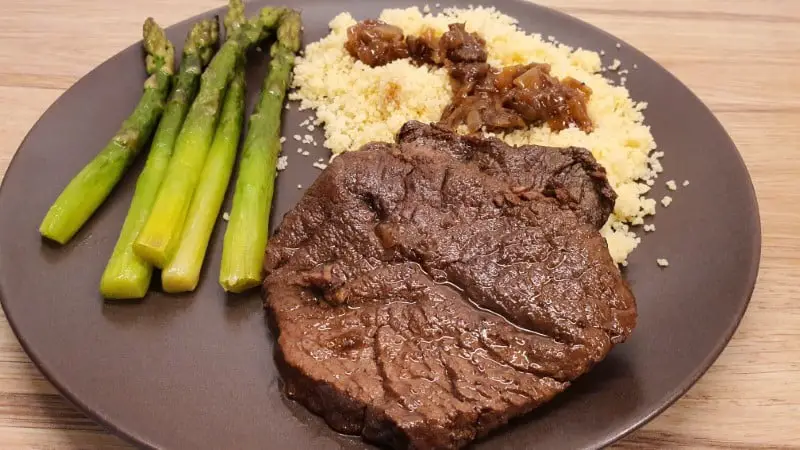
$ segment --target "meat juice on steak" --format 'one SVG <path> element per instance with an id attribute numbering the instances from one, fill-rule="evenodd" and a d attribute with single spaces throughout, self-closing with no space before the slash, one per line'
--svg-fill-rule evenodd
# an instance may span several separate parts
<path id="1" fill-rule="evenodd" d="M 452 130 L 464 124 L 471 134 L 481 130 L 497 132 L 548 124 L 551 130 L 559 131 L 574 125 L 587 133 L 594 129 L 586 107 L 592 92 L 588 86 L 570 77 L 560 80 L 550 74 L 550 66 L 546 64 L 519 65 L 496 69 L 487 64 L 486 42 L 476 33 L 467 32 L 465 24 L 457 23 L 448 25 L 448 31 L 437 37 L 431 28 L 424 29 L 421 36 L 404 36 L 400 28 L 375 20 L 366 20 L 350 27 L 345 47 L 352 56 L 373 67 L 387 64 L 392 61 L 408 57 L 417 65 L 427 64 L 447 67 L 450 76 L 453 98 L 442 114 L 441 123 Z"/>
<path id="2" fill-rule="evenodd" d="M 384 446 L 401 449 L 457 449 L 546 402 L 605 357 L 614 344 L 624 341 L 636 324 L 635 298 L 613 262 L 592 215 L 580 214 L 560 196 L 550 196 L 541 184 L 526 182 L 555 176 L 563 165 L 516 162 L 528 175 L 508 174 L 502 166 L 464 155 L 463 148 L 482 147 L 477 140 L 443 139 L 441 129 L 429 128 L 438 137 L 425 140 L 424 125 L 406 126 L 398 144 L 369 144 L 359 151 L 340 155 L 317 179 L 271 239 L 266 256 L 265 302 L 278 342 L 278 356 L 288 395 L 323 417 L 332 428 Z M 577 182 L 584 189 L 602 184 L 593 167 L 580 162 L 569 167 L 589 167 L 586 175 L 563 178 L 567 191 Z M 593 195 L 603 197 L 611 190 L 606 184 Z M 502 152 L 485 154 L 499 162 Z M 566 151 L 564 159 L 574 158 L 574 152 Z"/>
<path id="3" fill-rule="evenodd" d="M 415 143 L 448 153 L 459 160 L 473 162 L 484 172 L 495 177 L 499 177 L 513 184 L 534 188 L 548 196 L 557 197 L 562 204 L 568 206 L 586 221 L 599 229 L 605 224 L 614 207 L 616 194 L 608 183 L 605 170 L 586 149 L 576 147 L 558 148 L 531 145 L 512 147 L 496 138 L 485 138 L 474 136 L 461 136 L 440 125 L 429 125 L 410 120 L 400 130 L 397 137 L 399 143 Z"/>

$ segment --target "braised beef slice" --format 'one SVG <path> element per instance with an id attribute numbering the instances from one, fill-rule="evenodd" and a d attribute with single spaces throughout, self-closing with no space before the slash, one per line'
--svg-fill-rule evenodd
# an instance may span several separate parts
<path id="1" fill-rule="evenodd" d="M 359 151 L 339 156 L 319 177 L 295 208 L 287 214 L 267 248 L 264 290 L 268 312 L 278 341 L 278 355 L 288 395 L 321 416 L 338 432 L 361 435 L 365 440 L 397 449 L 456 449 L 550 400 L 607 355 L 613 344 L 624 341 L 636 324 L 635 298 L 609 256 L 605 241 L 594 227 L 563 204 L 561 198 L 544 196 L 536 189 L 524 189 L 501 170 L 495 175 L 469 158 L 457 156 L 461 150 L 442 151 L 440 141 L 417 141 L 398 144 L 371 144 Z"/>
<path id="2" fill-rule="evenodd" d="M 438 41 L 439 51 L 443 58 L 452 63 L 465 63 L 486 62 L 488 56 L 485 47 L 485 41 L 476 33 L 471 33 L 466 31 L 465 24 L 461 23 L 456 23 L 448 25 L 448 31 L 444 33 Z"/>
<path id="3" fill-rule="evenodd" d="M 435 35 L 434 29 L 429 28 L 425 28 L 420 36 L 407 36 L 406 40 L 409 56 L 415 64 L 420 65 L 426 64 L 433 65 L 439 65 L 443 64 L 442 56 L 439 51 L 439 40 Z"/>

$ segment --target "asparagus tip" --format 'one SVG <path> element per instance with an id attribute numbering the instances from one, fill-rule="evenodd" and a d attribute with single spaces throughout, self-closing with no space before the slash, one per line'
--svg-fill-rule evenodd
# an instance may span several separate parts
<path id="1" fill-rule="evenodd" d="M 246 20 L 244 12 L 244 5 L 242 0 L 229 0 L 228 11 L 224 19 L 224 25 L 228 38 L 238 31 L 241 26 Z"/>
<path id="2" fill-rule="evenodd" d="M 155 21 L 152 17 L 148 17 L 144 23 L 143 28 L 143 45 L 147 54 L 146 61 L 146 69 L 148 74 L 151 75 L 159 71 L 163 71 L 171 75 L 174 71 L 174 49 L 170 41 L 168 40 L 164 31 Z"/>
<path id="3" fill-rule="evenodd" d="M 184 53 L 195 53 L 199 55 L 202 61 L 204 66 L 208 64 L 214 53 L 214 48 L 219 40 L 219 28 L 218 17 L 215 16 L 213 19 L 202 20 L 193 25 L 184 45 Z"/>
<path id="4" fill-rule="evenodd" d="M 274 28 L 286 13 L 289 9 L 282 7 L 266 7 L 261 9 L 258 16 L 256 20 L 260 27 L 268 29 Z"/>
<path id="5" fill-rule="evenodd" d="M 301 17 L 300 13 L 294 10 L 288 10 L 282 17 L 277 32 L 277 41 L 292 53 L 296 53 L 300 48 L 301 44 L 302 26 Z"/>

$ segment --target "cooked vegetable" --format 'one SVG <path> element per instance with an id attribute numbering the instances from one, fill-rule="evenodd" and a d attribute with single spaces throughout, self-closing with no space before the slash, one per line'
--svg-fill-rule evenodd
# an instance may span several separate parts
<path id="1" fill-rule="evenodd" d="M 152 266 L 134 253 L 132 246 L 135 239 L 147 219 L 172 154 L 175 141 L 191 104 L 198 91 L 200 76 L 213 55 L 218 38 L 218 24 L 216 20 L 204 20 L 194 25 L 185 42 L 180 68 L 173 88 L 152 142 L 145 166 L 137 181 L 135 192 L 119 237 L 111 257 L 101 278 L 100 289 L 102 295 L 107 298 L 116 299 L 141 298 L 146 294 L 152 274 Z"/>
<path id="2" fill-rule="evenodd" d="M 267 242 L 269 215 L 273 194 L 277 160 L 280 149 L 280 123 L 284 99 L 296 53 L 300 46 L 301 20 L 299 13 L 292 11 L 282 17 L 277 33 L 278 39 L 271 49 L 270 69 L 261 92 L 259 101 L 250 119 L 248 131 L 240 159 L 239 170 L 228 227 L 225 234 L 220 276 L 220 282 L 225 291 L 240 292 L 259 285 L 262 279 L 262 262 Z"/>
<path id="3" fill-rule="evenodd" d="M 224 19 L 224 23 L 227 37 L 225 38 L 229 39 L 242 28 L 240 27 L 247 22 L 247 20 L 244 14 L 244 4 L 242 0 L 229 0 L 228 7 L 228 11 Z"/>
<path id="4" fill-rule="evenodd" d="M 174 49 L 161 28 L 155 22 L 152 18 L 148 18 L 143 25 L 143 44 L 146 54 L 146 69 L 149 76 L 144 85 L 144 92 L 137 106 L 108 144 L 69 183 L 50 208 L 39 228 L 41 236 L 65 245 L 70 240 L 108 196 L 150 137 L 163 111 L 172 80 L 174 68 Z"/>
<path id="5" fill-rule="evenodd" d="M 230 179 L 235 160 L 244 117 L 244 102 L 245 84 L 243 71 L 239 70 L 228 89 L 222 111 L 222 115 L 197 188 L 192 201 L 176 254 L 162 271 L 162 288 L 167 292 L 173 293 L 191 291 L 196 287 L 211 234 L 219 213 Z"/>
<path id="6" fill-rule="evenodd" d="M 243 122 L 245 89 L 243 60 L 236 71 L 226 94 L 219 123 L 195 193 L 193 197 L 177 250 L 175 255 L 162 272 L 162 288 L 167 292 L 175 293 L 194 290 L 197 285 L 209 240 L 229 183 L 235 159 Z M 244 8 L 241 0 L 231 0 L 225 21 L 228 38 L 236 34 L 245 20 L 243 12 Z"/>
<path id="7" fill-rule="evenodd" d="M 149 217 L 134 244 L 134 251 L 145 260 L 158 267 L 164 267 L 172 257 L 178 245 L 192 198 L 198 183 L 216 128 L 225 91 L 232 78 L 236 68 L 247 49 L 260 40 L 274 27 L 285 9 L 279 8 L 264 8 L 258 17 L 242 24 L 238 32 L 224 43 L 203 74 L 199 93 L 190 110 L 176 142 L 174 151 Z"/>

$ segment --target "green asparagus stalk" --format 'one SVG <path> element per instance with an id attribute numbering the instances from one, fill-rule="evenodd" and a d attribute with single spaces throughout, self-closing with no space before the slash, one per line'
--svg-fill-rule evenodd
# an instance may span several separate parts
<path id="1" fill-rule="evenodd" d="M 42 236 L 61 244 L 66 244 L 84 224 L 108 196 L 113 188 L 120 180 L 150 136 L 163 111 L 172 80 L 174 68 L 174 49 L 162 30 L 152 18 L 148 18 L 143 25 L 143 44 L 146 54 L 146 69 L 149 76 L 145 82 L 143 94 L 134 110 L 108 144 L 69 183 L 50 208 L 42 222 L 39 231 Z"/>
<path id="2" fill-rule="evenodd" d="M 147 219 L 172 154 L 175 141 L 191 104 L 198 91 L 200 76 L 213 55 L 218 38 L 218 20 L 204 20 L 194 25 L 185 42 L 180 68 L 173 88 L 152 142 L 145 166 L 137 181 L 135 192 L 119 237 L 111 257 L 101 278 L 100 291 L 105 298 L 116 299 L 142 298 L 146 294 L 152 274 L 152 266 L 134 253 L 132 248 L 133 242 Z"/>
<path id="3" fill-rule="evenodd" d="M 228 40 L 237 33 L 238 33 L 242 26 L 247 21 L 244 12 L 244 4 L 242 0 L 229 0 L 228 7 L 228 11 L 224 19 L 224 23 Z"/>
<path id="4" fill-rule="evenodd" d="M 237 69 L 226 93 L 219 123 L 195 193 L 192 200 L 176 254 L 162 272 L 162 288 L 167 292 L 173 293 L 191 291 L 195 289 L 199 281 L 200 273 L 211 234 L 219 213 L 230 179 L 236 155 L 244 114 L 245 79 L 243 61 Z M 225 20 L 225 25 L 229 38 L 237 33 L 245 19 L 244 14 L 244 6 L 241 0 L 231 0 Z"/>
<path id="5" fill-rule="evenodd" d="M 292 11 L 282 17 L 277 33 L 277 42 L 272 46 L 270 67 L 256 107 L 250 118 L 248 131 L 241 156 L 232 209 L 224 240 L 220 277 L 220 283 L 225 290 L 237 293 L 258 286 L 262 279 L 262 263 L 267 242 L 270 209 L 273 195 L 277 161 L 280 150 L 280 121 L 285 94 L 289 83 L 296 53 L 300 48 L 301 19 L 299 13 Z"/>
<path id="6" fill-rule="evenodd" d="M 184 229 L 175 255 L 162 272 L 162 288 L 169 293 L 185 292 L 194 290 L 198 284 L 200 273 L 210 237 L 225 195 L 235 160 L 244 114 L 244 102 L 245 84 L 243 71 L 238 71 L 227 91 L 220 121 L 196 191 L 192 200 Z"/>
<path id="7" fill-rule="evenodd" d="M 238 63 L 248 48 L 258 41 L 262 40 L 275 25 L 283 13 L 283 8 L 264 8 L 258 17 L 241 25 L 237 33 L 225 42 L 202 75 L 200 90 L 189 112 L 176 142 L 174 151 L 149 217 L 134 243 L 134 250 L 137 255 L 157 267 L 164 267 L 172 257 L 176 249 L 195 190 L 216 129 L 224 94 Z"/>

